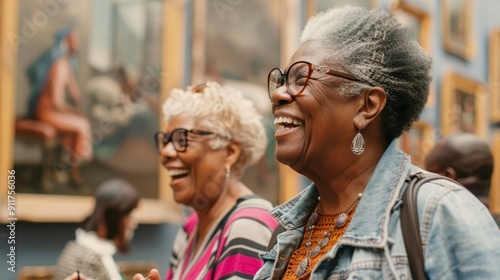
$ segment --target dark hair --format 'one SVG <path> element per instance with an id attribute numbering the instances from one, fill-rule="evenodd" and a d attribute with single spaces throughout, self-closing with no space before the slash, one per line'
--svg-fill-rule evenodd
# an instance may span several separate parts
<path id="1" fill-rule="evenodd" d="M 478 179 L 490 182 L 493 173 L 494 161 L 488 142 L 473 134 L 466 133 L 454 134 L 442 138 L 430 152 L 426 158 L 426 163 L 436 164 L 439 170 L 443 170 L 447 167 L 451 167 L 455 170 L 458 179 L 474 176 Z"/>
<path id="2" fill-rule="evenodd" d="M 120 231 L 120 222 L 123 217 L 131 213 L 133 209 L 138 207 L 139 195 L 136 189 L 127 182 L 121 179 L 112 179 L 102 183 L 97 189 L 94 194 L 95 202 L 94 212 L 81 223 L 80 227 L 87 231 L 97 231 L 99 223 L 104 222 L 107 230 L 106 238 L 110 240 L 119 235 Z"/>

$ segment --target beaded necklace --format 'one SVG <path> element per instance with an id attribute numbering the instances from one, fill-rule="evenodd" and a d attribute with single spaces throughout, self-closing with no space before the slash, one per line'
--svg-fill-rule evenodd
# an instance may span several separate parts
<path id="1" fill-rule="evenodd" d="M 335 222 L 328 230 L 323 232 L 323 239 L 320 240 L 316 246 L 311 249 L 312 244 L 311 241 L 312 233 L 315 225 L 318 219 L 318 215 L 324 213 L 319 213 L 319 202 L 314 211 L 311 215 L 308 221 L 308 225 L 306 228 L 309 232 L 308 240 L 305 244 L 307 251 L 304 257 L 300 262 L 294 274 L 299 278 L 301 278 L 307 274 L 310 268 L 310 257 L 314 258 L 320 253 L 321 249 L 328 245 L 333 227 L 333 226 L 337 229 L 339 229 L 346 225 L 349 214 L 354 210 L 362 196 L 362 193 L 359 193 L 357 198 L 345 211 L 331 215 L 335 217 Z"/>

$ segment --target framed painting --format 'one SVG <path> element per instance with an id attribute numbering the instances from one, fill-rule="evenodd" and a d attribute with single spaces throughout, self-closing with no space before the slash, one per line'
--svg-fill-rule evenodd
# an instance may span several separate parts
<path id="1" fill-rule="evenodd" d="M 431 125 L 424 122 L 418 121 L 413 124 L 412 129 L 405 133 L 401 136 L 399 141 L 401 149 L 406 153 L 411 156 L 411 160 L 413 164 L 422 168 L 424 167 L 424 159 L 428 152 L 433 146 L 435 142 L 433 138 L 434 133 Z"/>
<path id="2" fill-rule="evenodd" d="M 14 118 L 12 112 L 13 103 L 14 97 L 14 78 L 15 60 L 13 55 L 14 51 L 6 35 L 16 28 L 16 17 L 11 13 L 16 10 L 16 5 L 15 1 L 0 1 L 0 133 L 3 137 L 0 137 L 0 173 L 8 175 L 12 168 L 12 153 L 11 155 L 12 140 L 13 120 Z M 10 177 L 5 177 L 1 179 L 4 180 L 0 185 L 0 205 L 6 205 L 0 209 L 2 223 L 7 223 L 8 191 L 16 186 L 10 187 L 16 182 L 10 181 Z"/>
<path id="3" fill-rule="evenodd" d="M 403 26 L 407 28 L 411 36 L 416 40 L 417 40 L 422 47 L 426 52 L 430 54 L 431 50 L 431 45 L 430 38 L 432 37 L 430 32 L 431 22 L 431 18 L 427 12 L 420 8 L 414 6 L 406 1 L 402 0 L 396 0 L 391 4 L 390 8 L 391 12 L 397 20 L 401 22 Z M 435 95 L 432 89 L 433 87 L 431 84 L 431 89 L 426 106 L 429 107 L 435 105 Z"/>
<path id="4" fill-rule="evenodd" d="M 495 29 L 490 33 L 489 52 L 490 55 L 489 60 L 489 91 L 491 98 L 490 100 L 491 104 L 490 110 L 491 114 L 491 120 L 496 123 L 500 122 L 500 29 Z"/>
<path id="5" fill-rule="evenodd" d="M 441 123 L 442 134 L 445 135 L 455 133 L 472 133 L 486 139 L 488 122 L 486 117 L 487 97 L 486 91 L 482 84 L 453 72 L 446 73 L 442 82 Z"/>
<path id="6" fill-rule="evenodd" d="M 196 84 L 208 81 L 217 81 L 224 85 L 231 85 L 242 91 L 245 96 L 251 100 L 262 115 L 268 138 L 268 145 L 264 157 L 255 165 L 248 168 L 242 179 L 254 192 L 264 197 L 273 203 L 278 204 L 285 201 L 299 192 L 298 175 L 290 169 L 277 163 L 274 152 L 275 148 L 273 117 L 266 86 L 268 72 L 275 67 L 281 67 L 286 64 L 296 46 L 298 35 L 299 22 L 284 15 L 298 13 L 298 4 L 293 1 L 269 1 L 265 0 L 245 1 L 214 1 L 194 0 L 193 5 L 191 78 L 189 83 Z"/>
<path id="7" fill-rule="evenodd" d="M 12 98 L 10 103 L 3 102 L 0 109 L 7 112 L 0 121 L 11 123 L 11 129 L 5 131 L 4 138 L 12 139 L 1 151 L 11 151 L 12 158 L 6 163 L 7 169 L 15 172 L 16 218 L 29 221 L 50 222 L 79 222 L 90 212 L 93 202 L 92 195 L 100 184 L 112 178 L 122 178 L 137 188 L 142 199 L 136 216 L 141 223 L 178 222 L 181 218 L 180 211 L 173 201 L 169 188 L 163 186 L 168 180 L 165 172 L 160 170 L 152 135 L 161 127 L 159 112 L 161 100 L 168 88 L 181 86 L 183 69 L 177 65 L 182 54 L 184 36 L 170 30 L 185 18 L 185 3 L 160 0 L 105 1 L 73 1 L 44 6 L 43 1 L 34 6 L 31 1 L 23 0 L 9 5 L 9 13 L 16 15 L 7 33 L 12 40 L 10 48 L 1 48 L 15 58 L 17 68 L 10 71 L 8 80 L 16 86 L 1 93 Z M 2 208 L 2 216 L 8 215 Z"/>
<path id="8" fill-rule="evenodd" d="M 307 0 L 306 13 L 307 18 L 319 12 L 324 11 L 337 6 L 343 6 L 347 5 L 354 6 L 360 6 L 369 9 L 373 9 L 377 7 L 377 0 Z"/>
<path id="9" fill-rule="evenodd" d="M 449 53 L 464 59 L 470 59 L 474 56 L 473 35 L 473 0 L 444 0 L 441 1 L 443 44 L 445 50 Z"/>
<path id="10" fill-rule="evenodd" d="M 411 36 L 419 42 L 423 49 L 430 53 L 430 41 L 431 33 L 430 35 L 431 18 L 428 13 L 423 10 L 416 7 L 403 0 L 395 0 L 391 5 L 390 9 L 395 18 L 402 23 L 403 26 L 407 28 Z"/>

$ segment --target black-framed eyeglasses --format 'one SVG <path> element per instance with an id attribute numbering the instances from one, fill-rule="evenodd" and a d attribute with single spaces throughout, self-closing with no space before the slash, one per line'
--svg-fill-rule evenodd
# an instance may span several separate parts
<path id="1" fill-rule="evenodd" d="M 270 71 L 268 75 L 268 94 L 270 99 L 272 94 L 277 89 L 286 83 L 288 93 L 292 96 L 298 96 L 303 92 L 313 72 L 314 71 L 339 77 L 354 81 L 359 81 L 356 77 L 351 74 L 344 72 L 330 69 L 326 66 L 315 65 L 306 61 L 298 61 L 291 65 L 286 73 L 281 68 L 275 68 Z"/>
<path id="2" fill-rule="evenodd" d="M 158 152 L 161 153 L 161 151 L 168 143 L 172 142 L 174 149 L 178 152 L 185 152 L 187 148 L 188 144 L 188 134 L 191 133 L 199 135 L 209 135 L 214 134 L 213 132 L 201 130 L 197 130 L 193 129 L 189 130 L 184 128 L 177 128 L 170 133 L 158 132 L 154 135 L 155 142 Z"/>

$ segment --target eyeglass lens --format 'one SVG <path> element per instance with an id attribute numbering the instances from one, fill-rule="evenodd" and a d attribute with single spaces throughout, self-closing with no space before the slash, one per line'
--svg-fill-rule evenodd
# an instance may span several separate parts
<path id="1" fill-rule="evenodd" d="M 287 80 L 287 84 L 289 93 L 293 96 L 300 94 L 304 89 L 310 77 L 311 72 L 311 68 L 309 64 L 301 62 L 293 64 L 290 68 L 287 74 L 288 75 Z"/>
<path id="2" fill-rule="evenodd" d="M 269 74 L 268 79 L 268 93 L 270 98 L 275 90 L 280 87 L 286 82 L 288 91 L 290 95 L 295 96 L 301 93 L 304 89 L 309 79 L 312 72 L 312 68 L 308 63 L 304 62 L 299 62 L 290 66 L 287 73 L 283 75 L 282 71 L 278 68 L 273 69 Z"/>
<path id="3" fill-rule="evenodd" d="M 157 147 L 159 152 L 170 142 L 172 142 L 175 150 L 178 152 L 182 152 L 186 150 L 187 146 L 187 130 L 185 129 L 177 129 L 171 132 L 171 134 L 163 133 L 157 133 L 156 137 Z"/>
<path id="4" fill-rule="evenodd" d="M 275 68 L 269 73 L 268 80 L 268 92 L 270 99 L 272 94 L 278 87 L 282 86 L 285 82 L 285 76 L 279 68 Z"/>

